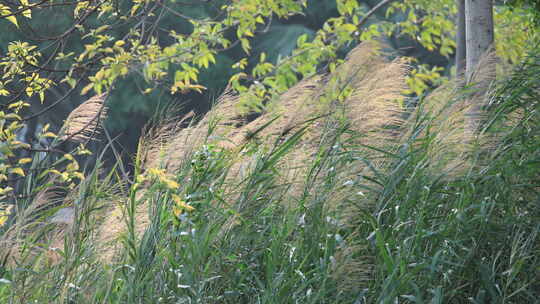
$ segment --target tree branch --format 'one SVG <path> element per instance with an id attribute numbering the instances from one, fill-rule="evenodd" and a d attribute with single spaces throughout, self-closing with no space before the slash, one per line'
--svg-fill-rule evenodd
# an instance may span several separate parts
<path id="1" fill-rule="evenodd" d="M 371 9 L 359 22 L 357 26 L 358 29 L 360 29 L 367 21 L 370 17 L 382 7 L 396 0 L 384 0 L 382 1 Z"/>

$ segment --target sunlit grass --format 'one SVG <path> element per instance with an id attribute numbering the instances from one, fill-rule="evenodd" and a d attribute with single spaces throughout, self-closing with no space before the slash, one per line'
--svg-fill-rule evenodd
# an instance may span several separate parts
<path id="1" fill-rule="evenodd" d="M 448 151 L 448 157 L 433 157 L 433 150 L 441 143 L 437 123 L 445 117 L 419 110 L 409 121 L 407 136 L 386 150 L 359 143 L 368 135 L 354 132 L 345 121 L 321 122 L 316 152 L 305 165 L 306 169 L 299 185 L 286 181 L 295 168 L 284 166 L 283 161 L 296 150 L 308 128 L 301 128 L 279 138 L 270 146 L 251 142 L 234 151 L 208 144 L 190 154 L 172 174 L 158 168 L 142 171 L 137 158 L 133 182 L 127 185 L 114 170 L 104 176 L 99 164 L 69 196 L 73 203 L 75 218 L 73 225 L 50 224 L 47 219 L 67 203 L 54 202 L 44 186 L 36 192 L 30 190 L 46 182 L 34 176 L 27 177 L 28 197 L 18 201 L 14 211 L 0 213 L 0 303 L 534 303 L 538 302 L 540 275 L 540 116 L 540 57 L 533 57 L 502 83 L 494 92 L 484 135 L 497 137 L 489 146 L 478 145 L 462 155 Z M 102 234 L 115 220 L 119 228 L 113 246 L 104 243 Z M 455 155 L 464 156 L 465 170 L 447 165 Z M 240 174 L 232 167 L 240 158 L 246 164 Z"/>

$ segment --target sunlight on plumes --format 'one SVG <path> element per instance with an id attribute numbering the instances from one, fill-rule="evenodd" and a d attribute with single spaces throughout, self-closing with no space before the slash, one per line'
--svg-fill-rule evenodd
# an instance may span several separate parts
<path id="1" fill-rule="evenodd" d="M 71 112 L 67 118 L 62 128 L 63 130 L 62 140 L 69 140 L 80 143 L 92 140 L 100 133 L 102 124 L 107 116 L 107 112 L 108 108 L 105 104 L 106 98 L 106 93 L 94 96 L 80 105 Z"/>
<path id="2" fill-rule="evenodd" d="M 161 164 L 170 172 L 175 171 L 182 162 L 186 158 L 204 144 L 210 129 L 212 129 L 212 138 L 216 139 L 218 146 L 222 147 L 231 148 L 241 144 L 234 141 L 234 136 L 238 131 L 238 127 L 246 124 L 247 120 L 246 116 L 242 114 L 237 106 L 238 96 L 234 95 L 229 88 L 218 99 L 211 111 L 204 116 L 197 124 L 192 125 L 188 123 L 193 119 L 194 113 L 190 112 L 185 116 L 167 120 L 155 127 L 145 131 L 143 138 L 142 145 L 143 164 L 145 168 L 155 167 Z"/>
<path id="3" fill-rule="evenodd" d="M 478 128 L 485 120 L 487 112 L 480 111 L 491 101 L 491 97 L 494 92 L 492 85 L 496 80 L 508 74 L 507 67 L 501 65 L 496 55 L 492 52 L 488 52 L 482 57 L 478 66 L 473 72 L 467 90 L 460 89 L 462 79 L 450 81 L 434 90 L 422 100 L 420 107 L 423 111 L 410 115 L 407 124 L 409 131 L 404 134 L 403 139 L 408 138 L 413 130 L 416 121 L 422 117 L 428 120 L 429 132 L 427 127 L 417 135 L 422 138 L 429 139 L 430 144 L 427 148 L 432 172 L 444 172 L 445 179 L 450 179 L 462 176 L 470 169 L 473 164 L 468 156 L 471 150 L 478 148 L 487 151 L 498 145 L 498 139 L 503 138 L 503 134 L 498 134 L 494 136 L 484 132 L 471 132 L 470 123 L 471 117 L 470 113 L 471 107 L 476 107 L 476 124 Z M 505 124 L 512 124 L 512 121 L 506 121 Z M 422 144 L 418 140 L 416 144 Z"/>

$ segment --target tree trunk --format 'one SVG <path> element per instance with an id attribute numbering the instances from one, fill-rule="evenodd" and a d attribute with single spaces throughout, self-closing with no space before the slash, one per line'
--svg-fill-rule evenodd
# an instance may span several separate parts
<path id="1" fill-rule="evenodd" d="M 466 58 L 467 76 L 470 81 L 478 63 L 482 57 L 491 47 L 494 41 L 493 16 L 493 4 L 492 0 L 465 0 L 465 11 L 466 43 Z"/>
<path id="2" fill-rule="evenodd" d="M 483 100 L 489 84 L 489 79 L 494 79 L 491 74 L 495 74 L 495 66 L 478 66 L 482 58 L 489 52 L 494 41 L 493 14 L 493 0 L 465 0 L 466 53 L 466 76 L 468 82 L 474 82 L 476 90 L 469 100 L 468 108 L 465 114 L 465 131 L 471 140 L 479 130 L 482 121 L 483 111 Z"/>
<path id="3" fill-rule="evenodd" d="M 466 38 L 465 15 L 465 0 L 457 0 L 458 14 L 457 26 L 456 41 L 456 53 L 455 58 L 456 72 L 456 76 L 459 82 L 464 78 L 466 70 Z"/>

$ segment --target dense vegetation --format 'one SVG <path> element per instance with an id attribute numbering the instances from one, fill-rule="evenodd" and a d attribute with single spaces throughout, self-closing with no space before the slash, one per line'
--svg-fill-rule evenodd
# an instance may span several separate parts
<path id="1" fill-rule="evenodd" d="M 539 303 L 540 287 L 540 60 L 533 1 L 517 1 L 495 7 L 497 56 L 488 53 L 467 84 L 453 77 L 452 66 L 455 4 L 451 1 L 391 1 L 377 9 L 378 1 L 241 1 L 150 1 L 108 1 L 50 2 L 0 1 L 0 24 L 13 30 L 1 34 L 0 137 L 0 303 Z M 123 141 L 136 147 L 123 151 L 114 129 L 135 128 L 132 110 L 122 108 L 141 107 L 142 122 L 153 115 L 139 139 Z M 464 132 L 467 108 L 471 101 L 483 105 L 482 126 L 472 139 Z M 496 78 L 484 70 L 496 66 Z M 119 118 L 121 111 L 131 115 L 131 120 Z M 52 15 L 58 22 L 46 29 Z M 74 97 L 77 92 L 92 98 Z"/>

